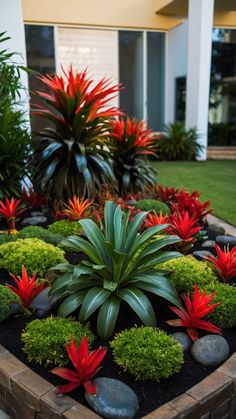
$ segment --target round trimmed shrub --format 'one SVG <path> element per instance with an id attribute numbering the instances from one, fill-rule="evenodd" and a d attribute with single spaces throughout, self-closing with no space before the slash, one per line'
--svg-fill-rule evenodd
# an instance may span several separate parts
<path id="1" fill-rule="evenodd" d="M 48 226 L 48 230 L 52 233 L 57 234 L 59 234 L 64 237 L 67 237 L 71 235 L 76 235 L 80 234 L 82 229 L 80 225 L 77 221 L 72 221 L 63 219 L 63 220 L 56 221 Z"/>
<path id="2" fill-rule="evenodd" d="M 28 274 L 31 275 L 36 271 L 39 277 L 43 277 L 50 268 L 60 263 L 65 262 L 64 251 L 56 247 L 41 240 L 32 238 L 33 239 L 20 239 L 14 242 L 7 243 L 0 246 L 0 267 L 6 269 L 15 275 L 21 275 L 22 269 L 22 265 L 25 265 Z"/>
<path id="3" fill-rule="evenodd" d="M 27 325 L 21 336 L 21 339 L 24 345 L 23 350 L 27 355 L 27 357 L 30 362 L 34 361 L 40 365 L 49 366 L 58 365 L 62 366 L 69 362 L 65 346 L 66 343 L 70 343 L 72 336 L 74 339 L 77 346 L 79 345 L 83 336 L 87 337 L 89 343 L 93 343 L 94 337 L 88 326 L 88 325 L 80 323 L 74 320 L 51 316 L 43 320 L 38 319 L 34 320 Z"/>
<path id="4" fill-rule="evenodd" d="M 162 213 L 163 215 L 170 214 L 170 209 L 167 204 L 164 203 L 164 202 L 153 199 L 143 199 L 145 200 L 140 200 L 135 203 L 135 209 L 139 209 L 143 211 L 155 211 L 158 215 L 162 210 Z"/>
<path id="5" fill-rule="evenodd" d="M 2 321 L 9 317 L 11 314 L 12 313 L 11 306 L 12 305 L 16 303 L 20 303 L 20 301 L 17 295 L 14 293 L 7 287 L 3 285 L 0 285 L 0 321 Z"/>
<path id="6" fill-rule="evenodd" d="M 157 268 L 166 270 L 171 271 L 169 277 L 178 292 L 192 292 L 195 284 L 206 286 L 206 285 L 218 283 L 219 281 L 216 275 L 206 262 L 196 260 L 193 256 L 189 255 L 173 259 L 158 265 Z"/>
<path id="7" fill-rule="evenodd" d="M 61 234 L 57 234 L 50 231 L 42 227 L 38 226 L 28 226 L 19 231 L 19 232 L 15 237 L 15 239 L 36 238 L 42 240 L 47 243 L 54 244 L 52 245 L 56 246 L 65 238 Z"/>
<path id="8" fill-rule="evenodd" d="M 207 315 L 207 320 L 211 322 L 217 326 L 223 329 L 229 329 L 236 326 L 236 288 L 228 284 L 218 283 L 213 285 L 209 285 L 205 287 L 208 295 L 214 291 L 216 291 L 216 294 L 210 303 L 220 303 L 220 305 L 215 308 L 212 312 Z M 204 287 L 200 290 L 202 291 Z"/>
<path id="9" fill-rule="evenodd" d="M 144 381 L 147 380 L 159 381 L 163 378 L 168 378 L 179 371 L 183 362 L 183 351 L 182 347 L 172 336 L 168 335 L 162 330 L 150 327 L 146 327 L 134 327 L 128 330 L 125 330 L 115 336 L 114 340 L 110 343 L 113 350 L 113 355 L 116 363 L 135 377 L 136 380 Z"/>

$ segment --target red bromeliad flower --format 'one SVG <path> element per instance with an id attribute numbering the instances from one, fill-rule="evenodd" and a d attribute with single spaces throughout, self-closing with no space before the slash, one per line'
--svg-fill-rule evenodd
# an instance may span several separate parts
<path id="1" fill-rule="evenodd" d="M 171 235 L 177 235 L 183 240 L 177 244 L 183 252 L 187 251 L 192 245 L 192 243 L 196 240 L 194 237 L 203 227 L 199 226 L 195 226 L 198 220 L 194 218 L 191 217 L 188 212 L 184 212 L 184 213 L 177 212 L 176 214 L 172 214 L 169 223 L 170 221 L 170 225 L 166 230 L 166 232 Z"/>
<path id="2" fill-rule="evenodd" d="M 146 227 L 152 227 L 158 225 L 164 224 L 168 224 L 169 220 L 169 216 L 167 215 L 163 216 L 161 210 L 159 216 L 154 210 L 152 213 L 148 213 L 146 218 L 144 221 Z"/>
<path id="3" fill-rule="evenodd" d="M 27 191 L 25 187 L 23 187 L 22 190 L 22 199 L 26 201 L 32 208 L 42 208 L 46 206 L 47 202 L 46 198 L 45 198 L 41 196 L 36 192 L 34 191 L 32 187 L 30 187 Z"/>
<path id="4" fill-rule="evenodd" d="M 62 394 L 67 393 L 73 390 L 82 384 L 88 394 L 96 394 L 96 389 L 95 385 L 92 380 L 94 376 L 100 369 L 99 365 L 100 365 L 107 351 L 106 349 L 101 347 L 89 353 L 88 344 L 87 338 L 84 336 L 81 341 L 79 348 L 77 348 L 74 340 L 72 337 L 71 340 L 70 345 L 66 344 L 66 349 L 68 356 L 74 367 L 76 371 L 70 370 L 72 369 L 58 367 L 53 369 L 52 373 L 69 381 L 69 384 L 62 385 L 57 387 L 57 393 Z"/>
<path id="5" fill-rule="evenodd" d="M 24 212 L 26 209 L 17 210 L 19 206 L 22 201 L 21 199 L 16 199 L 12 197 L 10 201 L 6 197 L 5 200 L 5 204 L 4 202 L 0 200 L 0 215 L 6 219 L 9 227 L 9 231 L 10 233 L 15 231 L 16 230 L 15 225 L 15 220 L 21 216 Z"/>
<path id="6" fill-rule="evenodd" d="M 175 198 L 179 190 L 174 188 L 175 187 L 163 187 L 160 185 L 155 185 L 153 192 L 153 194 L 156 199 L 160 199 L 162 201 L 166 203 L 169 203 L 177 198 Z"/>
<path id="7" fill-rule="evenodd" d="M 183 190 L 178 192 L 175 196 L 175 198 L 177 202 L 172 203 L 172 211 L 175 212 L 181 212 L 188 211 L 191 217 L 197 219 L 195 220 L 200 220 L 208 214 L 212 212 L 212 210 L 210 207 L 211 203 L 212 202 L 208 201 L 201 203 L 199 199 L 200 195 L 201 194 L 197 191 L 193 191 L 190 195 L 187 191 Z"/>
<path id="8" fill-rule="evenodd" d="M 22 267 L 22 277 L 17 277 L 12 274 L 10 274 L 14 280 L 17 286 L 17 288 L 11 285 L 7 284 L 6 284 L 14 293 L 18 295 L 21 300 L 23 305 L 25 308 L 29 307 L 34 298 L 42 291 L 45 285 L 45 283 L 38 283 L 38 282 L 36 278 L 36 273 L 33 274 L 31 278 L 29 278 L 25 267 L 23 265 Z"/>
<path id="9" fill-rule="evenodd" d="M 221 329 L 209 322 L 201 319 L 204 317 L 215 309 L 220 303 L 217 303 L 209 305 L 209 304 L 217 292 L 214 292 L 207 297 L 205 289 L 201 295 L 197 285 L 195 284 L 194 288 L 194 292 L 192 302 L 189 295 L 183 295 L 182 298 L 184 301 L 186 308 L 178 308 L 172 305 L 170 308 L 173 312 L 179 316 L 179 319 L 170 320 L 166 322 L 173 326 L 177 326 L 187 327 L 187 332 L 191 339 L 194 341 L 198 339 L 198 333 L 197 329 L 201 329 L 206 330 L 213 333 L 221 334 Z"/>
<path id="10" fill-rule="evenodd" d="M 218 275 L 224 282 L 228 282 L 230 278 L 233 278 L 236 274 L 236 246 L 233 247 L 231 251 L 229 251 L 229 246 L 222 251 L 219 246 L 215 243 L 215 247 L 217 254 L 217 258 L 212 257 L 214 256 L 205 257 L 205 259 L 209 260 L 211 264 L 212 267 Z"/>
<path id="11" fill-rule="evenodd" d="M 68 209 L 66 209 L 63 211 L 63 215 L 67 216 L 69 219 L 75 221 L 80 219 L 84 216 L 88 209 L 91 205 L 93 201 L 89 201 L 88 199 L 84 200 L 82 200 L 74 195 L 72 199 L 69 199 L 69 204 L 64 206 Z"/>

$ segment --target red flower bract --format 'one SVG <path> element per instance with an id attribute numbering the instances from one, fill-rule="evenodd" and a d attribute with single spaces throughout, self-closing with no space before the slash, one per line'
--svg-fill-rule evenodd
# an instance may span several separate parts
<path id="1" fill-rule="evenodd" d="M 164 224 L 168 224 L 169 220 L 169 216 L 167 215 L 162 216 L 162 212 L 161 210 L 159 216 L 154 210 L 152 213 L 148 213 L 146 218 L 144 221 L 145 226 L 149 228 L 154 226 Z"/>
<path id="2" fill-rule="evenodd" d="M 71 220 L 75 221 L 81 219 L 85 214 L 88 209 L 91 205 L 93 201 L 89 201 L 88 199 L 84 200 L 83 200 L 79 198 L 74 195 L 72 199 L 69 199 L 69 204 L 67 205 L 68 204 L 65 205 L 66 209 L 61 213 L 66 216 Z"/>
<path id="3" fill-rule="evenodd" d="M 207 215 L 208 214 L 212 212 L 211 208 L 210 207 L 211 203 L 212 202 L 208 201 L 201 203 L 199 199 L 200 195 L 201 194 L 197 191 L 193 191 L 190 195 L 187 191 L 183 190 L 178 192 L 175 196 L 175 198 L 177 202 L 172 203 L 172 211 L 175 212 L 185 212 L 187 211 L 191 217 L 191 218 L 195 218 L 197 220 L 201 219 Z"/>
<path id="4" fill-rule="evenodd" d="M 32 187 L 30 187 L 27 191 L 25 187 L 23 187 L 22 190 L 22 199 L 26 201 L 32 208 L 42 208 L 46 206 L 47 202 L 46 198 L 45 198 L 41 196 L 36 192 L 34 191 Z"/>
<path id="5" fill-rule="evenodd" d="M 231 251 L 229 251 L 229 247 L 224 249 L 224 251 L 220 249 L 220 247 L 216 244 L 215 243 L 215 247 L 217 254 L 217 258 L 212 257 L 214 256 L 205 257 L 205 259 L 209 260 L 211 264 L 212 267 L 224 282 L 228 282 L 230 278 L 236 276 L 236 246 L 233 247 Z"/>
<path id="6" fill-rule="evenodd" d="M 95 385 L 91 379 L 93 378 L 95 374 L 99 371 L 100 367 L 99 367 L 105 355 L 107 350 L 101 347 L 89 353 L 88 344 L 87 338 L 84 336 L 81 341 L 79 348 L 77 348 L 74 340 L 72 337 L 71 340 L 70 345 L 66 344 L 66 349 L 68 356 L 74 367 L 76 371 L 70 370 L 72 369 L 58 367 L 53 369 L 52 372 L 54 374 L 69 381 L 69 384 L 62 385 L 57 387 L 57 393 L 62 394 L 67 393 L 73 390 L 82 384 L 88 394 L 96 394 L 96 389 Z"/>
<path id="7" fill-rule="evenodd" d="M 167 230 L 169 234 L 175 234 L 179 236 L 182 240 L 188 241 L 192 241 L 194 238 L 193 236 L 199 232 L 202 228 L 203 227 L 196 226 L 196 222 L 199 221 L 194 218 L 191 217 L 188 212 L 183 213 L 177 212 L 176 214 L 172 214 L 171 218 L 170 219 L 170 226 Z"/>
<path id="8" fill-rule="evenodd" d="M 221 329 L 208 321 L 200 320 L 216 308 L 220 303 L 217 303 L 209 305 L 209 304 L 217 292 L 214 292 L 207 297 L 205 289 L 201 295 L 197 286 L 195 283 L 194 290 L 193 299 L 191 300 L 189 295 L 183 295 L 182 297 L 185 303 L 185 308 L 178 308 L 172 305 L 170 308 L 173 312 L 179 316 L 179 319 L 170 320 L 166 322 L 173 326 L 178 326 L 187 327 L 187 332 L 190 337 L 194 341 L 198 339 L 198 333 L 197 329 L 201 329 L 206 330 L 213 333 L 221 334 Z"/>
<path id="9" fill-rule="evenodd" d="M 164 202 L 169 203 L 174 200 L 175 200 L 176 194 L 177 194 L 179 190 L 174 188 L 175 187 L 162 187 L 161 185 L 157 185 L 154 187 L 153 194 L 156 199 L 159 199 Z"/>
<path id="10" fill-rule="evenodd" d="M 12 197 L 10 201 L 6 197 L 5 200 L 5 204 L 4 202 L 0 200 L 0 215 L 1 215 L 7 220 L 9 227 L 9 232 L 10 232 L 15 229 L 15 220 L 21 216 L 24 213 L 25 209 L 17 210 L 18 207 L 22 201 L 21 199 L 16 199 Z"/>
<path id="11" fill-rule="evenodd" d="M 36 277 L 36 273 L 33 274 L 31 278 L 29 278 L 25 267 L 23 265 L 22 268 L 22 277 L 17 277 L 12 274 L 11 275 L 15 282 L 17 286 L 17 288 L 11 285 L 7 284 L 7 288 L 8 286 L 14 293 L 18 295 L 21 300 L 24 307 L 29 307 L 34 298 L 42 291 L 45 285 L 45 283 L 38 283 Z"/>

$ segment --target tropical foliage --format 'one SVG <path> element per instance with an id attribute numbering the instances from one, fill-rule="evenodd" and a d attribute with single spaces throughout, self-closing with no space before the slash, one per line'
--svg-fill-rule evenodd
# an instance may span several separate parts
<path id="1" fill-rule="evenodd" d="M 45 282 L 38 283 L 37 278 L 36 279 L 37 274 L 35 272 L 30 279 L 28 275 L 25 266 L 22 266 L 22 275 L 21 277 L 17 277 L 12 274 L 11 275 L 14 280 L 16 284 L 16 287 L 8 284 L 7 285 L 11 290 L 13 292 L 19 297 L 24 307 L 28 308 L 31 304 L 33 300 L 43 289 L 45 285 Z"/>
<path id="2" fill-rule="evenodd" d="M 1 199 L 0 202 L 0 216 L 1 216 L 6 219 L 7 223 L 8 223 L 9 233 L 15 232 L 16 230 L 15 222 L 17 218 L 19 218 L 25 211 L 25 209 L 21 209 L 21 210 L 18 208 L 22 201 L 21 199 L 16 199 L 12 197 L 10 202 L 8 198 L 5 198 L 5 204 Z"/>
<path id="3" fill-rule="evenodd" d="M 174 289 L 161 271 L 153 267 L 159 263 L 180 256 L 179 252 L 169 251 L 162 251 L 165 246 L 179 242 L 179 238 L 175 236 L 170 236 L 156 241 L 150 245 L 149 241 L 153 236 L 167 227 L 167 225 L 160 225 L 150 228 L 141 234 L 137 235 L 142 223 L 146 216 L 146 212 L 140 212 L 129 223 L 129 213 L 115 206 L 114 202 L 108 201 L 105 206 L 104 215 L 104 234 L 92 220 L 87 219 L 78 221 L 83 229 L 86 238 L 72 236 L 62 242 L 65 249 L 76 252 L 82 251 L 89 257 L 89 261 L 85 260 L 76 266 L 66 263 L 53 267 L 62 273 L 52 285 L 52 294 L 64 298 L 59 310 L 59 316 L 68 316 L 80 307 L 79 321 L 84 322 L 98 309 L 97 328 L 99 336 L 103 339 L 108 339 L 113 333 L 120 308 L 121 302 L 125 301 L 136 313 L 145 325 L 155 326 L 156 318 L 153 307 L 145 294 L 145 290 L 160 296 L 177 305 L 180 304 Z M 139 249 L 146 244 L 146 245 L 136 261 L 135 256 Z"/>
<path id="4" fill-rule="evenodd" d="M 236 277 L 236 246 L 235 246 L 230 250 L 229 251 L 229 246 L 223 250 L 216 244 L 215 245 L 215 249 L 217 254 L 217 258 L 210 256 L 204 258 L 210 262 L 209 264 L 223 282 L 229 282 L 230 278 Z"/>

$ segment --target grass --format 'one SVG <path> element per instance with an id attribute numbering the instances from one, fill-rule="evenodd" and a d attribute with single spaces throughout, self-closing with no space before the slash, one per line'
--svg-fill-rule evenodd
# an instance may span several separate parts
<path id="1" fill-rule="evenodd" d="M 198 190 L 202 192 L 201 201 L 210 200 L 212 201 L 213 213 L 220 218 L 235 226 L 236 226 L 236 160 L 231 161 L 217 161 L 195 162 L 159 162 L 154 164 L 158 171 L 158 183 L 164 186 L 171 186 L 188 189 L 189 191 Z"/>

